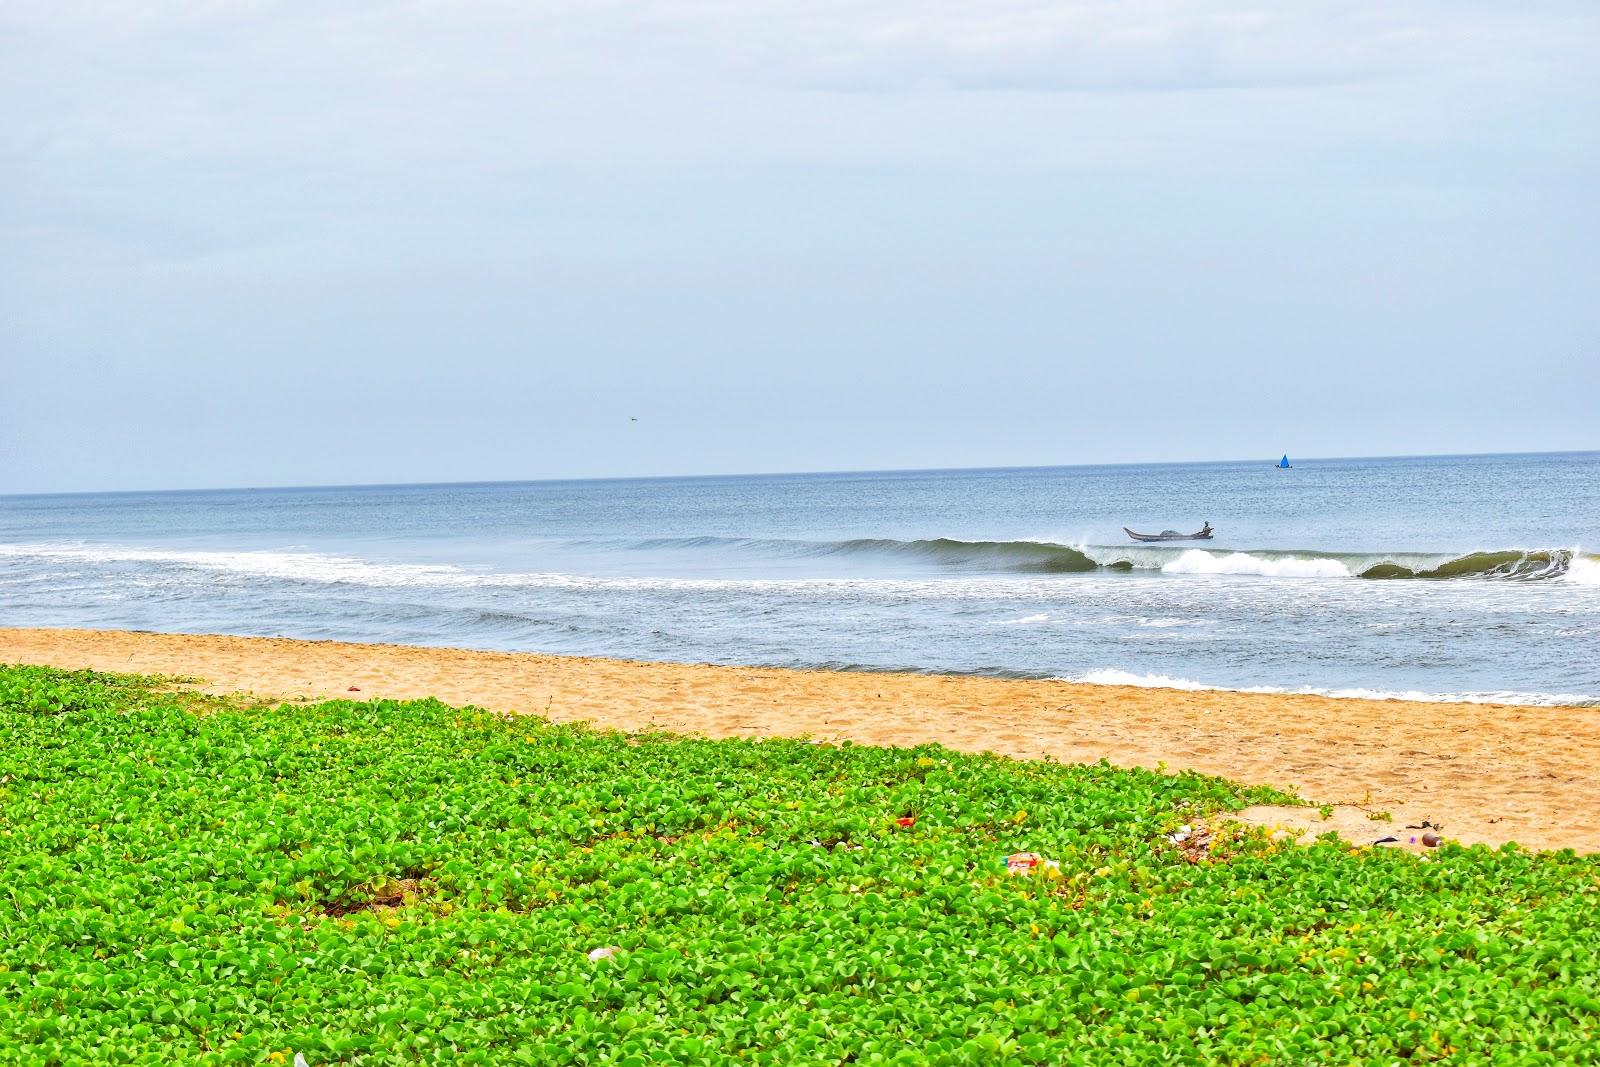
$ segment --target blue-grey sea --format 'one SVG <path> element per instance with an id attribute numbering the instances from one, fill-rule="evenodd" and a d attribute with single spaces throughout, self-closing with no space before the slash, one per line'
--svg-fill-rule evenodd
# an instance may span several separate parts
<path id="1" fill-rule="evenodd" d="M 1600 702 L 1600 452 L 1450 457 L 1274 461 L 1147 465 L 0 497 L 0 625 L 109 628 L 326 638 L 718 663 L 967 673 L 1163 685 L 1555 703 Z M 1214 541 L 1136 546 L 1122 530 L 1195 530 L 1206 520 L 1216 528 Z"/>

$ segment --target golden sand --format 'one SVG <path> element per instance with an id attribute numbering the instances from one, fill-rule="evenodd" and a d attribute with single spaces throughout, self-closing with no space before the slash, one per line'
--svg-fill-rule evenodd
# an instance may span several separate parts
<path id="1" fill-rule="evenodd" d="M 387 645 L 121 632 L 0 628 L 0 662 L 200 677 L 205 691 L 287 699 L 436 697 L 447 702 L 633 730 L 653 728 L 712 736 L 798 736 L 900 746 L 929 742 L 1017 757 L 1202 771 L 1245 783 L 1274 785 L 1340 808 L 1326 823 L 1315 809 L 1250 809 L 1245 816 L 1261 822 L 1339 830 L 1355 842 L 1393 834 L 1406 843 L 1424 820 L 1443 827 L 1447 839 L 1600 852 L 1600 709 L 1430 703 L 1174 690 L 934 675 L 834 672 L 673 664 Z M 1385 811 L 1392 822 L 1368 818 Z"/>

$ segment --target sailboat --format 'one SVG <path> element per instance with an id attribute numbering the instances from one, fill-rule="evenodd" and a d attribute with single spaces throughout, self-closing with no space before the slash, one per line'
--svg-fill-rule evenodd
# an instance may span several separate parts
<path id="1" fill-rule="evenodd" d="M 1287 454 L 1284 454 L 1277 465 L 1277 468 L 1286 470 L 1292 468 Z"/>

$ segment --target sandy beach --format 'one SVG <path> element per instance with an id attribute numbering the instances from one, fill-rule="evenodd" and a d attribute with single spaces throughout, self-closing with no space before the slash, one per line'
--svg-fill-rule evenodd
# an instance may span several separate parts
<path id="1" fill-rule="evenodd" d="M 436 697 L 447 702 L 632 730 L 652 728 L 711 736 L 798 736 L 899 746 L 929 742 L 1023 758 L 1188 769 L 1292 790 L 1314 801 L 1340 806 L 1326 822 L 1315 809 L 1251 809 L 1246 816 L 1268 824 L 1339 830 L 1356 842 L 1393 834 L 1406 843 L 1424 820 L 1443 827 L 1445 837 L 1467 843 L 1517 842 L 1529 848 L 1600 851 L 1600 709 L 1433 703 L 1143 688 L 899 673 L 854 673 L 671 664 L 374 644 L 60 629 L 0 629 L 0 662 L 195 677 L 205 691 L 297 700 Z"/>

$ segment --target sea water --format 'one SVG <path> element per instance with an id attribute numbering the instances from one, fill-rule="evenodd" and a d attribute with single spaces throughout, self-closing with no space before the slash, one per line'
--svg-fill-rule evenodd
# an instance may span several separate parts
<path id="1" fill-rule="evenodd" d="M 91 627 L 326 638 L 735 664 L 945 672 L 1162 685 L 1554 703 L 1600 701 L 1600 453 L 1298 461 L 1285 472 L 1270 457 L 1254 462 L 0 497 L 0 625 Z M 1214 541 L 1139 545 L 1122 531 L 1196 530 L 1207 520 L 1217 529 Z"/>

